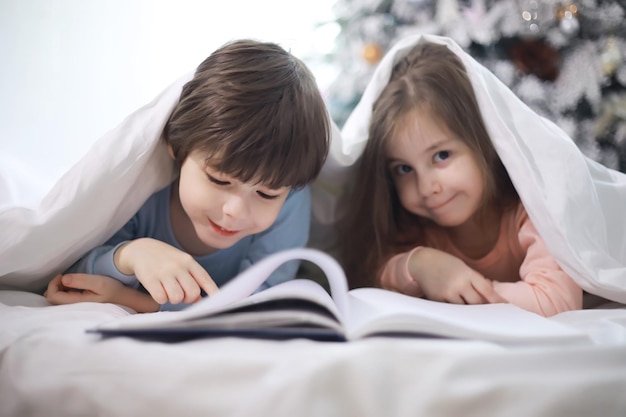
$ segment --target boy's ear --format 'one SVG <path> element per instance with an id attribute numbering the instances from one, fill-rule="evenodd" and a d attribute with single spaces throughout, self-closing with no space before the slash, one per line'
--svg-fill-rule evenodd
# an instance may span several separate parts
<path id="1" fill-rule="evenodd" d="M 172 147 L 171 144 L 168 144 L 167 147 L 168 153 L 173 160 L 176 160 L 176 158 Z"/>

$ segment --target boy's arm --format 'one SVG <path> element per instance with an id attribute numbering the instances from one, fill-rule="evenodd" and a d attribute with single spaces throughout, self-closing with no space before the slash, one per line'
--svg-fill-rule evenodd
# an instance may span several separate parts
<path id="1" fill-rule="evenodd" d="M 78 273 L 72 274 L 58 275 L 52 279 L 44 295 L 51 304 L 68 304 L 82 302 L 89 302 L 110 303 L 119 304 L 130 308 L 138 312 L 157 312 L 161 306 L 147 294 L 143 293 L 138 290 L 124 286 L 121 282 L 113 278 L 105 276 Z"/>
<path id="2" fill-rule="evenodd" d="M 123 289 L 117 293 L 112 302 L 118 304 L 131 308 L 139 313 L 156 312 L 160 310 L 160 304 L 155 301 L 150 295 L 129 287 L 123 286 Z"/>
<path id="3" fill-rule="evenodd" d="M 102 245 L 94 248 L 85 254 L 76 262 L 67 269 L 64 273 L 79 273 L 108 276 L 114 278 L 128 286 L 138 289 L 139 283 L 137 279 L 134 275 L 126 275 L 117 269 L 114 262 L 114 255 L 120 246 L 136 238 L 136 232 L 138 221 L 138 215 L 136 214 L 119 230 L 106 242 Z"/>

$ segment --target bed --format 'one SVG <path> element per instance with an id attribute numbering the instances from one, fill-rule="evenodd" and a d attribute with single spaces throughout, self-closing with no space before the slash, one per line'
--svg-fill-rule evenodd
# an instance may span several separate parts
<path id="1" fill-rule="evenodd" d="M 158 139 L 166 118 L 188 76 L 184 76 L 101 138 L 38 202 L 16 192 L 2 193 L 0 201 L 0 416 L 166 415 L 275 416 L 554 416 L 626 416 L 626 246 L 626 226 L 622 220 L 626 200 L 626 177 L 585 159 L 560 129 L 530 111 L 490 74 L 447 39 L 423 35 L 404 39 L 384 57 L 362 100 L 340 133 L 335 129 L 331 155 L 314 189 L 314 225 L 311 246 L 324 249 L 332 234 L 332 219 L 341 180 L 362 149 L 371 103 L 386 80 L 393 60 L 421 38 L 446 44 L 460 55 L 468 68 L 492 137 L 497 137 L 496 148 L 512 177 L 530 216 L 559 262 L 597 302 L 592 308 L 560 314 L 551 318 L 586 332 L 590 343 L 567 345 L 504 346 L 477 340 L 378 337 L 346 343 L 295 339 L 283 341 L 230 337 L 201 339 L 177 343 L 148 342 L 123 337 L 104 339 L 85 331 L 109 320 L 122 318 L 133 313 L 117 305 L 86 303 L 53 307 L 40 295 L 51 277 L 71 264 L 85 249 L 105 240 L 129 218 L 149 195 L 172 179 L 173 167 Z M 31 186 L 12 171 L 0 170 L 3 189 L 24 191 Z"/>

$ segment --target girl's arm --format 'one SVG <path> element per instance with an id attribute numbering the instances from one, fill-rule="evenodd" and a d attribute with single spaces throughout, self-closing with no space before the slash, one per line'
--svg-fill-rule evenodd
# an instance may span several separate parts
<path id="1" fill-rule="evenodd" d="M 560 312 L 582 308 L 582 289 L 561 268 L 549 252 L 536 229 L 528 217 L 524 209 L 517 211 L 515 222 L 517 226 L 520 247 L 526 253 L 520 268 L 520 281 L 514 282 L 494 282 L 494 287 L 497 292 L 508 301 L 525 309 L 546 316 L 551 316 Z"/>
<path id="2" fill-rule="evenodd" d="M 494 291 L 493 282 L 471 268 L 460 259 L 453 255 L 430 247 L 416 247 L 410 251 L 394 256 L 387 262 L 380 275 L 380 287 L 416 297 L 423 297 L 431 300 L 459 304 L 501 303 L 506 301 Z"/>
<path id="3" fill-rule="evenodd" d="M 423 298 L 424 294 L 417 280 L 412 278 L 409 268 L 409 264 L 413 258 L 415 258 L 417 252 L 423 249 L 421 245 L 407 252 L 401 253 L 394 256 L 387 261 L 378 277 L 378 286 L 385 289 L 409 295 L 416 297 Z"/>

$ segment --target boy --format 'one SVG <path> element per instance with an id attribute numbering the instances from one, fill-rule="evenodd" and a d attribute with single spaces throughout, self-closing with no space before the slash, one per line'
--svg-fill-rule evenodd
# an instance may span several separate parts
<path id="1" fill-rule="evenodd" d="M 304 246 L 308 239 L 310 215 L 310 193 L 308 186 L 319 174 L 329 150 L 330 122 L 325 105 L 312 75 L 304 63 L 277 45 L 249 40 L 240 40 L 225 45 L 214 52 L 198 67 L 192 80 L 184 86 L 180 99 L 169 118 L 162 134 L 169 153 L 180 169 L 178 178 L 167 187 L 152 195 L 129 222 L 104 244 L 89 251 L 62 275 L 55 277 L 49 284 L 46 296 L 53 305 L 84 301 L 115 302 L 141 312 L 172 309 L 197 301 L 203 291 L 210 295 L 241 271 L 269 254 L 292 247 Z M 294 277 L 299 264 L 292 262 L 278 269 L 263 285 L 263 289 Z M 136 290 L 141 285 L 149 294 Z"/>

